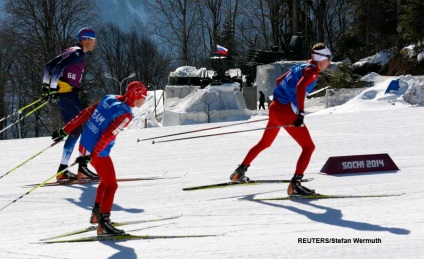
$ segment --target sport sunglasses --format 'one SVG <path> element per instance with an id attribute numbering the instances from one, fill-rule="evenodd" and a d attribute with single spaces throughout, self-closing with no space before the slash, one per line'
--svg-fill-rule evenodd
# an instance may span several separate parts
<path id="1" fill-rule="evenodd" d="M 332 55 L 327 55 L 315 52 L 312 53 L 314 54 L 326 57 L 327 59 L 331 61 L 333 57 Z"/>
<path id="2" fill-rule="evenodd" d="M 96 42 L 97 42 L 97 39 L 94 37 L 87 36 L 83 36 L 82 39 L 91 39 Z"/>

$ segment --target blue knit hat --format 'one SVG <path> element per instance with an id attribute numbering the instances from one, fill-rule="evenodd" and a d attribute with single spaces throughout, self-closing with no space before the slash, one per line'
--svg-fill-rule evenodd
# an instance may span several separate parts
<path id="1" fill-rule="evenodd" d="M 83 40 L 92 38 L 94 39 L 96 38 L 96 34 L 95 34 L 94 30 L 93 30 L 89 28 L 84 28 L 80 30 L 78 34 L 78 41 L 81 42 Z"/>

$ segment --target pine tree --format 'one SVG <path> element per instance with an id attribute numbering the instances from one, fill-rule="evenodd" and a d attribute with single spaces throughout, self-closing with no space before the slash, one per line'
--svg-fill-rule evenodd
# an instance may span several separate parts
<path id="1" fill-rule="evenodd" d="M 401 34 L 403 39 L 407 41 L 407 43 L 411 44 L 415 44 L 415 48 L 418 52 L 424 50 L 424 14 L 423 16 L 424 10 L 424 2 L 421 0 L 406 0 L 402 7 L 402 12 L 400 16 L 400 21 L 399 25 L 398 30 Z"/>

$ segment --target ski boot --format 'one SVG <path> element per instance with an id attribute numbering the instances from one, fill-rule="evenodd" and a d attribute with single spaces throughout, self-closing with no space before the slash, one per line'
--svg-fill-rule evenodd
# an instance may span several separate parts
<path id="1" fill-rule="evenodd" d="M 316 194 L 315 190 L 313 190 L 309 189 L 304 186 L 301 185 L 301 181 L 303 177 L 303 175 L 297 175 L 295 174 L 291 180 L 290 185 L 289 183 L 288 189 L 287 191 L 288 195 L 301 195 L 305 196 L 310 195 L 316 195 Z"/>
<path id="2" fill-rule="evenodd" d="M 90 223 L 93 224 L 97 224 L 100 216 L 100 204 L 95 204 L 93 208 L 92 213 L 90 219 Z"/>
<path id="3" fill-rule="evenodd" d="M 68 170 L 66 170 L 65 169 L 69 166 L 67 165 L 61 164 L 59 167 L 58 172 L 59 172 L 64 171 L 61 174 L 60 174 L 56 176 L 56 180 L 59 182 L 64 182 L 72 180 L 74 180 L 78 177 L 73 173 Z"/>
<path id="4" fill-rule="evenodd" d="M 121 230 L 118 229 L 113 226 L 111 221 L 110 218 L 110 213 L 102 213 L 104 214 L 100 214 L 100 216 L 98 220 L 97 234 L 98 236 L 105 235 L 126 235 L 125 231 Z"/>
<path id="5" fill-rule="evenodd" d="M 80 180 L 95 180 L 100 179 L 98 175 L 90 170 L 88 167 L 88 165 L 86 164 L 80 163 L 82 164 L 79 164 L 78 172 L 77 177 Z"/>
<path id="6" fill-rule="evenodd" d="M 242 164 L 240 164 L 231 175 L 230 178 L 231 181 L 242 182 L 247 182 L 250 180 L 249 178 L 245 176 L 245 172 L 246 172 L 249 166 L 246 166 Z"/>

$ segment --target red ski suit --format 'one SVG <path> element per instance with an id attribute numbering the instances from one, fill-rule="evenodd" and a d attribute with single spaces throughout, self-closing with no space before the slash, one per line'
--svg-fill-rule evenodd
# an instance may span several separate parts
<path id="1" fill-rule="evenodd" d="M 250 149 L 242 163 L 244 165 L 249 166 L 251 163 L 262 151 L 271 146 L 271 145 L 281 129 L 277 126 L 292 124 L 297 118 L 297 114 L 292 110 L 291 103 L 283 104 L 278 101 L 275 97 L 270 106 L 268 123 L 261 139 L 257 144 Z M 295 174 L 299 175 L 303 175 L 308 165 L 313 152 L 315 148 L 314 144 L 309 133 L 308 129 L 305 124 L 303 127 L 283 127 L 293 139 L 301 146 L 302 150 L 300 157 L 298 159 Z M 306 88 L 317 79 L 319 71 L 317 67 L 307 67 L 302 71 L 302 75 L 296 86 L 296 97 L 299 110 L 304 110 L 304 101 L 306 94 Z M 277 86 L 280 82 L 290 71 L 289 71 L 277 79 Z"/>
<path id="2" fill-rule="evenodd" d="M 95 203 L 100 204 L 100 213 L 110 213 L 113 203 L 115 193 L 118 187 L 114 165 L 109 155 L 100 157 L 99 154 L 108 146 L 110 142 L 114 140 L 121 129 L 127 126 L 132 119 L 132 114 L 124 113 L 112 121 L 108 127 L 102 134 L 100 138 L 97 142 L 91 154 L 91 164 L 95 169 L 101 179 L 96 191 Z M 71 132 L 80 125 L 89 120 L 96 109 L 99 102 L 87 108 L 82 111 L 63 128 L 67 132 Z M 90 155 L 80 143 L 79 150 L 82 155 Z M 120 101 L 122 102 L 126 99 L 122 96 L 115 96 Z"/>

